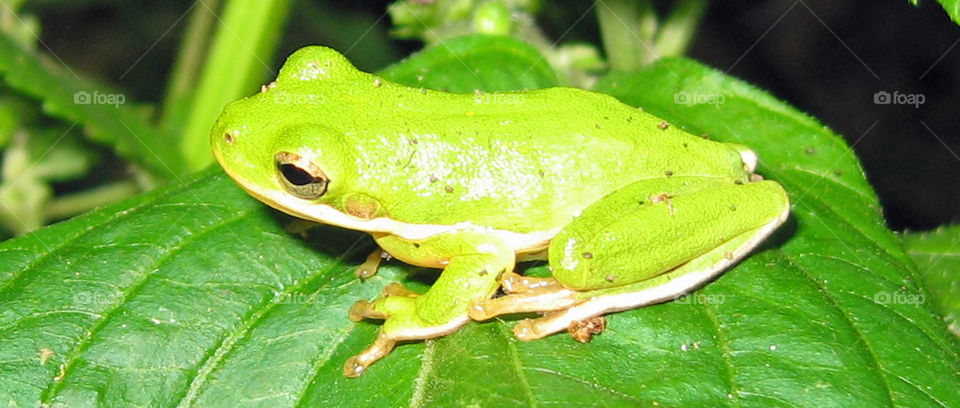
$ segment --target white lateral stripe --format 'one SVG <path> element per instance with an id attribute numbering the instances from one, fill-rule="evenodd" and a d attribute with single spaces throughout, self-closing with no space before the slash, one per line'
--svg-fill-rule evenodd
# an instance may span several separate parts
<path id="1" fill-rule="evenodd" d="M 246 183 L 239 183 L 247 192 L 267 204 L 279 210 L 300 218 L 353 230 L 385 233 L 409 240 L 422 240 L 439 234 L 462 231 L 477 231 L 488 232 L 497 236 L 516 251 L 524 251 L 529 249 L 546 247 L 551 239 L 559 232 L 559 228 L 533 233 L 519 233 L 476 225 L 470 222 L 462 222 L 450 225 L 428 224 L 413 224 L 382 217 L 370 219 L 363 219 L 341 212 L 329 205 L 314 203 L 288 195 L 281 191 L 264 191 L 250 186 Z"/>

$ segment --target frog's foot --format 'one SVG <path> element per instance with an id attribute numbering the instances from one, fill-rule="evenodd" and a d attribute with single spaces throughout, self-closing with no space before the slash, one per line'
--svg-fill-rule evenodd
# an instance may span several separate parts
<path id="1" fill-rule="evenodd" d="M 484 232 L 459 231 L 455 233 L 438 235 L 414 244 L 393 236 L 374 237 L 384 250 L 396 254 L 404 254 L 401 258 L 416 261 L 443 259 L 444 270 L 426 293 L 418 294 L 408 290 L 398 283 L 385 286 L 380 297 L 372 302 L 359 301 L 350 309 L 350 318 L 356 321 L 369 318 L 384 320 L 378 336 L 372 345 L 346 362 L 344 366 L 344 374 L 349 377 L 359 376 L 372 364 L 387 355 L 398 342 L 427 339 L 450 334 L 471 320 L 467 310 L 473 300 L 490 298 L 498 288 L 501 271 L 510 270 L 514 267 L 515 255 L 514 250 L 498 237 Z"/>
<path id="2" fill-rule="evenodd" d="M 368 255 L 365 261 L 356 268 L 355 275 L 362 280 L 369 278 L 375 275 L 379 267 L 381 262 L 384 258 L 384 253 L 382 249 L 378 247 L 372 253 Z"/>
<path id="3" fill-rule="evenodd" d="M 581 297 L 580 292 L 566 288 L 550 278 L 530 278 L 517 275 L 504 280 L 517 285 L 511 287 L 515 290 L 503 289 L 511 294 L 497 298 L 480 300 L 473 303 L 469 311 L 470 317 L 475 320 L 486 320 L 496 316 L 508 314 L 538 312 L 545 316 L 535 319 L 525 319 L 514 326 L 513 332 L 520 340 L 527 341 L 538 339 L 557 332 L 567 330 L 575 340 L 586 343 L 590 340 L 591 335 L 601 332 L 605 326 L 602 313 L 591 315 L 569 312 L 576 310 L 578 306 L 590 302 Z M 537 279 L 532 281 L 527 279 Z M 505 282 L 505 287 L 509 284 Z"/>
<path id="4" fill-rule="evenodd" d="M 469 321 L 467 316 L 456 317 L 440 324 L 429 321 L 418 313 L 420 295 L 408 290 L 396 282 L 384 288 L 380 298 L 372 302 L 357 301 L 350 310 L 350 320 L 358 321 L 367 318 L 384 320 L 381 330 L 373 344 L 359 354 L 348 359 L 344 366 L 344 374 L 348 377 L 358 377 L 372 364 L 390 353 L 398 341 L 417 340 L 432 338 L 452 333 Z"/>

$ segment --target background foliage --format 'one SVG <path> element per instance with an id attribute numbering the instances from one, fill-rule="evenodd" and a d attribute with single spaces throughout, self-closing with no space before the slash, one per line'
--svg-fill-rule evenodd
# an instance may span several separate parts
<path id="1" fill-rule="evenodd" d="M 641 1 L 607 0 L 567 15 L 552 5 L 529 1 L 399 1 L 372 13 L 311 2 L 208 1 L 189 3 L 172 16 L 180 26 L 180 48 L 148 52 L 131 62 L 110 64 L 110 52 L 96 49 L 114 32 L 91 36 L 84 58 L 52 52 L 39 32 L 62 18 L 62 2 L 25 3 L 4 0 L 0 12 L 0 139 L 3 149 L 0 219 L 11 233 L 20 233 L 124 197 L 129 199 L 0 244 L 0 401 L 12 406 L 356 406 L 948 406 L 959 405 L 960 367 L 956 330 L 956 255 L 960 234 L 956 227 L 898 237 L 888 229 L 878 200 L 850 146 L 842 138 L 813 118 L 729 74 L 682 56 L 697 45 L 696 29 L 711 29 L 706 1 L 686 0 L 669 7 Z M 357 380 L 341 377 L 341 363 L 371 341 L 378 326 L 346 320 L 347 307 L 395 280 L 425 291 L 433 272 L 391 263 L 376 278 L 360 283 L 351 271 L 373 245 L 364 235 L 325 227 L 304 239 L 283 230 L 289 220 L 242 193 L 217 167 L 193 173 L 210 163 L 206 132 L 224 103 L 250 93 L 277 71 L 276 56 L 320 38 L 344 51 L 362 67 L 404 84 L 461 92 L 530 89 L 557 85 L 578 86 L 605 92 L 704 137 L 749 145 L 761 155 L 760 173 L 785 185 L 794 205 L 791 220 L 754 255 L 701 290 L 676 301 L 610 316 L 610 329 L 585 346 L 560 336 L 519 344 L 510 336 L 511 319 L 473 324 L 449 337 L 404 345 Z M 118 29 L 137 39 L 153 6 L 89 0 L 70 3 L 74 13 L 105 9 L 132 20 Z M 398 47 L 365 29 L 382 20 L 396 38 L 415 40 Z M 78 61 L 96 61 L 102 54 L 111 81 L 94 79 Z M 795 9 L 819 16 L 817 7 L 796 0 L 783 16 Z M 591 15 L 592 34 L 578 35 L 578 22 Z M 957 22 L 958 4 L 943 0 L 942 7 Z M 391 64 L 422 42 L 425 49 Z M 569 24 L 559 35 L 551 32 L 556 24 Z M 175 55 L 165 63 L 157 54 Z"/>

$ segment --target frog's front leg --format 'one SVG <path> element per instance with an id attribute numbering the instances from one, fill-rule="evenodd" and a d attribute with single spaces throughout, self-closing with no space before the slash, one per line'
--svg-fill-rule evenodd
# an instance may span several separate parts
<path id="1" fill-rule="evenodd" d="M 588 208 L 552 240 L 548 255 L 551 270 L 555 280 L 541 279 L 525 281 L 517 275 L 507 274 L 504 280 L 517 288 L 510 295 L 476 302 L 470 311 L 472 319 L 483 320 L 499 315 L 526 312 L 542 312 L 544 317 L 533 320 L 527 319 L 516 325 L 513 332 L 522 340 L 532 340 L 567 329 L 581 340 L 590 334 L 583 326 L 603 326 L 594 319 L 608 313 L 635 308 L 676 298 L 703 284 L 743 257 L 786 219 L 789 209 L 787 196 L 779 184 L 769 181 L 750 182 L 698 177 L 674 177 L 669 179 L 637 182 L 607 196 Z"/>
<path id="2" fill-rule="evenodd" d="M 398 283 L 388 285 L 378 299 L 372 302 L 360 300 L 351 308 L 350 316 L 354 321 L 366 318 L 385 320 L 374 344 L 346 362 L 344 368 L 345 375 L 352 377 L 362 374 L 366 368 L 389 353 L 398 341 L 427 339 L 452 333 L 470 320 L 467 310 L 474 301 L 490 298 L 499 286 L 499 277 L 505 272 L 513 269 L 516 257 L 514 250 L 493 234 L 480 232 L 456 232 L 433 237 L 424 241 L 412 242 L 392 236 L 374 236 L 379 245 L 393 256 L 410 264 L 427 267 L 442 267 L 443 271 L 437 280 L 426 293 L 419 295 L 404 288 Z"/>

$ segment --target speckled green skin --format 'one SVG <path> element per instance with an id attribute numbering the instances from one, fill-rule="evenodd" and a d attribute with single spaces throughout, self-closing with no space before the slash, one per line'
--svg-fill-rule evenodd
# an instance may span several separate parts
<path id="1" fill-rule="evenodd" d="M 357 70 L 342 55 L 325 47 L 307 47 L 290 56 L 275 83 L 259 94 L 229 104 L 211 132 L 212 147 L 221 165 L 241 186 L 274 207 L 305 218 L 371 232 L 385 250 L 406 262 L 445 269 L 440 280 L 426 296 L 381 299 L 371 305 L 368 316 L 387 318 L 381 335 L 392 339 L 423 338 L 424 329 L 437 326 L 436 335 L 447 333 L 451 323 L 466 316 L 466 308 L 473 300 L 490 298 L 498 286 L 497 276 L 513 268 L 516 253 L 542 252 L 549 243 L 549 260 L 555 277 L 564 285 L 589 295 L 591 290 L 632 286 L 652 279 L 684 263 L 703 256 L 722 257 L 721 244 L 736 238 L 744 242 L 786 211 L 789 205 L 782 188 L 774 182 L 753 182 L 737 148 L 688 134 L 649 114 L 623 104 L 609 96 L 569 87 L 499 94 L 454 94 L 399 85 Z M 280 151 L 293 153 L 317 165 L 329 180 L 327 193 L 312 202 L 284 195 L 274 156 Z M 429 225 L 442 233 L 424 236 L 419 226 Z"/>
<path id="2" fill-rule="evenodd" d="M 232 103 L 226 108 L 213 133 L 214 147 L 233 168 L 252 166 L 241 174 L 251 182 L 277 186 L 272 155 L 280 150 L 312 152 L 330 178 L 329 192 L 320 200 L 342 209 L 352 195 L 362 194 L 376 198 L 380 205 L 377 215 L 413 223 L 450 224 L 466 221 L 519 233 L 565 226 L 572 215 L 609 193 L 640 179 L 661 178 L 669 171 L 675 176 L 703 175 L 747 180 L 738 152 L 725 144 L 709 141 L 671 127 L 660 131 L 661 119 L 626 105 L 607 95 L 571 88 L 553 88 L 535 91 L 489 95 L 452 94 L 402 86 L 385 81 L 375 87 L 376 77 L 356 70 L 345 58 L 330 49 L 306 48 L 290 56 L 272 90 Z M 230 149 L 219 149 L 225 129 L 243 126 L 243 137 Z M 306 65 L 315 61 L 326 75 Z"/>

